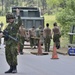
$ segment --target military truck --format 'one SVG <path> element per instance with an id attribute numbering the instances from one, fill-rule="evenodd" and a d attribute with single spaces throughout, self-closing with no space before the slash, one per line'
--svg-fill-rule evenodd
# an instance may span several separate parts
<path id="1" fill-rule="evenodd" d="M 43 29 L 44 27 L 44 17 L 41 17 L 41 12 L 39 8 L 35 7 L 12 7 L 12 13 L 15 14 L 16 14 L 16 9 L 18 8 L 20 11 L 21 18 L 24 26 L 25 27 L 27 36 L 29 36 L 28 31 L 29 33 L 29 29 L 33 27 L 34 25 L 36 29 L 41 26 Z"/>

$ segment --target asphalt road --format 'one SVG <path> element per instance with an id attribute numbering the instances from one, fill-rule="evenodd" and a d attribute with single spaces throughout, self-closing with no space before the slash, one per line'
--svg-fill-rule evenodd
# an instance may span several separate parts
<path id="1" fill-rule="evenodd" d="M 75 75 L 75 56 L 71 56 L 58 54 L 59 59 L 50 59 L 52 58 L 52 54 L 51 53 L 48 55 L 34 55 L 27 52 L 25 48 L 24 55 L 18 55 L 18 66 L 17 67 L 18 73 L 14 74 L 5 74 L 4 72 L 8 70 L 9 69 L 9 65 L 7 63 L 5 59 L 5 48 L 2 47 L 0 50 L 0 75 Z"/>

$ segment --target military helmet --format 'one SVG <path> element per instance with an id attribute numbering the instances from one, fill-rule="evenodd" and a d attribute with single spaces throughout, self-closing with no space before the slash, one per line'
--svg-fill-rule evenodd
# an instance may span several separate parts
<path id="1" fill-rule="evenodd" d="M 6 15 L 6 19 L 15 19 L 15 15 L 14 17 L 13 13 L 7 13 Z"/>

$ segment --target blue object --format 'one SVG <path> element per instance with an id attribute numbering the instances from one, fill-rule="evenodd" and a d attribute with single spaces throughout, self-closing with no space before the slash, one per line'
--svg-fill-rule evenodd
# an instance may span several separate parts
<path id="1" fill-rule="evenodd" d="M 75 56 L 75 48 L 70 47 L 68 51 L 68 54 L 71 56 Z"/>

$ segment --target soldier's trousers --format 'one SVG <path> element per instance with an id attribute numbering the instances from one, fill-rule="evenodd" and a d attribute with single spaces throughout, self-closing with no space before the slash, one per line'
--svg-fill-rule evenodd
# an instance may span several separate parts
<path id="1" fill-rule="evenodd" d="M 36 46 L 36 40 L 34 38 L 30 37 L 30 45 L 31 47 Z"/>
<path id="2" fill-rule="evenodd" d="M 60 39 L 61 35 L 60 34 L 57 34 L 53 35 L 53 41 L 56 45 L 57 49 L 61 48 L 60 47 Z"/>
<path id="3" fill-rule="evenodd" d="M 45 51 L 48 51 L 49 52 L 51 40 L 50 36 L 45 37 L 44 39 Z"/>
<path id="4" fill-rule="evenodd" d="M 20 52 L 23 52 L 24 42 L 25 41 L 25 37 L 22 37 L 20 38 L 20 42 L 22 42 L 20 43 Z M 21 43 L 22 43 L 22 44 Z"/>
<path id="5" fill-rule="evenodd" d="M 17 48 L 17 44 L 13 44 L 9 45 L 6 45 L 5 51 L 6 59 L 7 63 L 11 66 L 12 64 L 12 66 L 16 66 L 17 64 L 17 53 L 18 55 Z"/>

